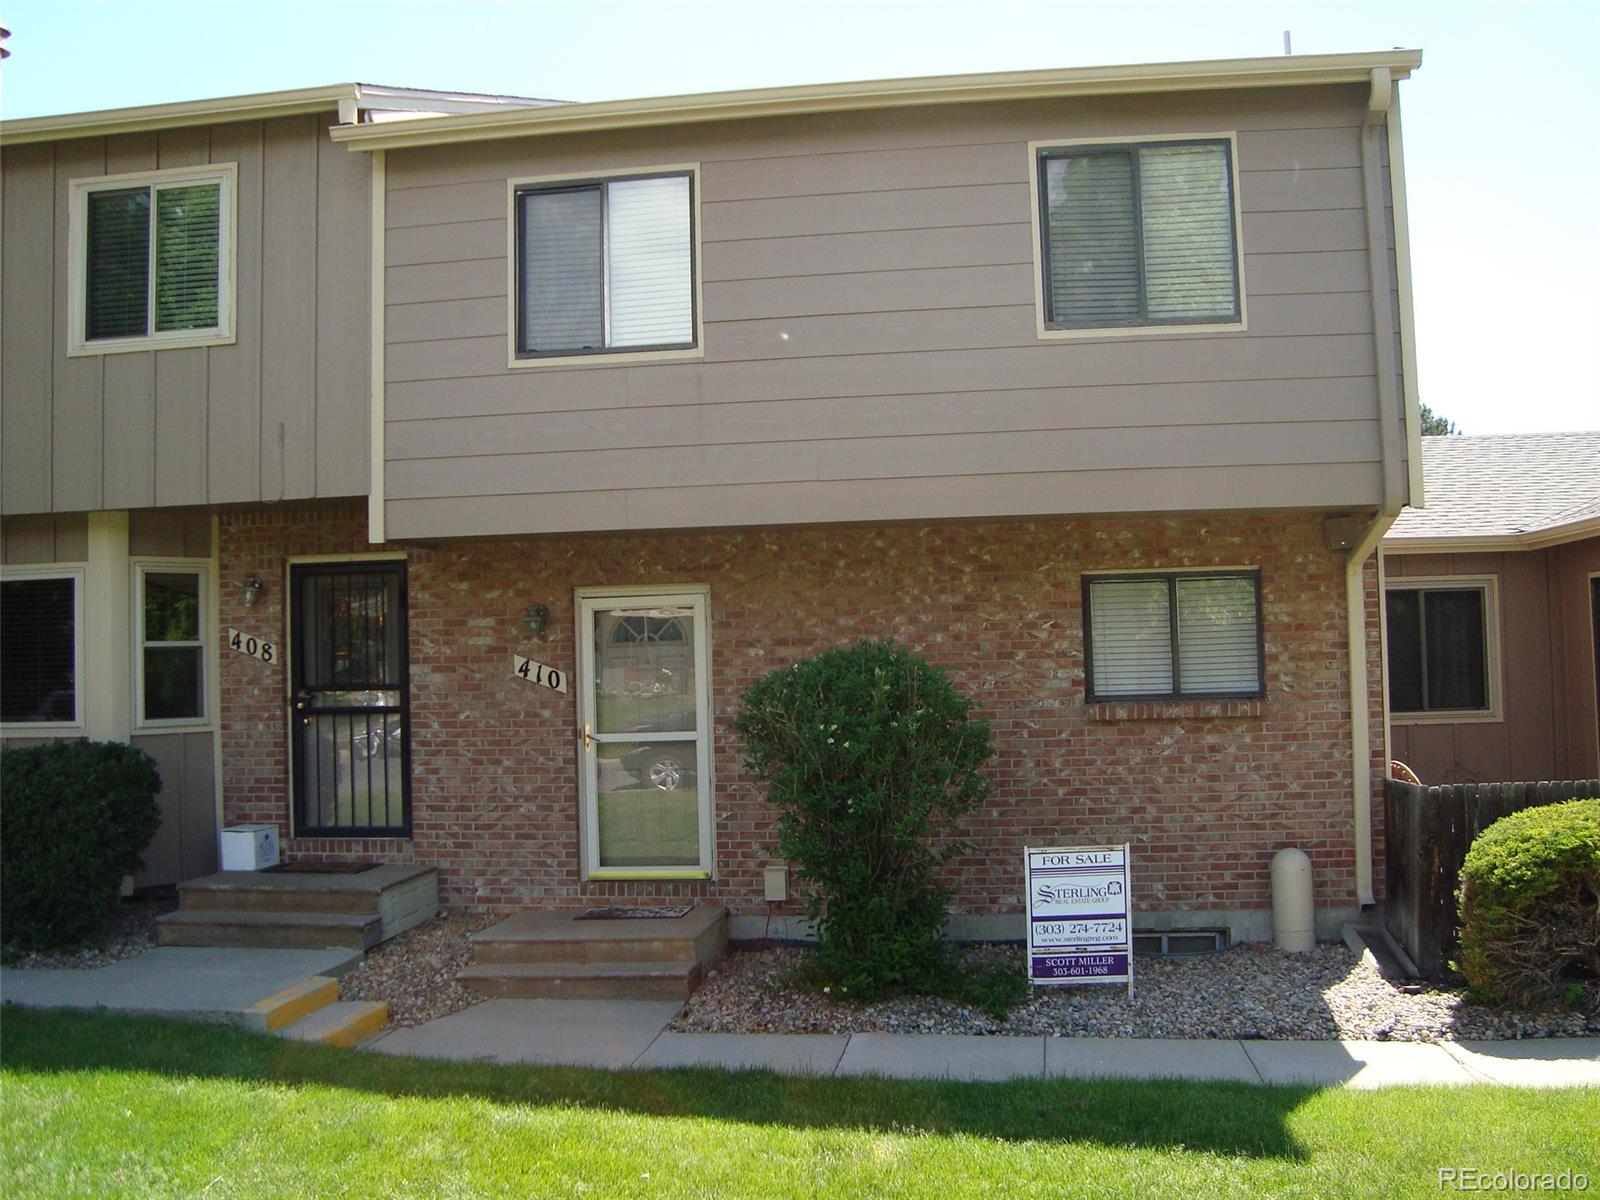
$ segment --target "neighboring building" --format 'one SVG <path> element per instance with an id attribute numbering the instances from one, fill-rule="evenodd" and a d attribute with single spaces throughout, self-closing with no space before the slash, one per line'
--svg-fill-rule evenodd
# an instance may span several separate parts
<path id="1" fill-rule="evenodd" d="M 1427 783 L 1591 779 L 1600 773 L 1600 432 L 1430 437 L 1422 439 L 1427 508 L 1404 512 L 1383 539 L 1391 752 Z"/>
<path id="2" fill-rule="evenodd" d="M 894 636 L 949 672 L 994 727 L 996 796 L 972 824 L 956 898 L 961 933 L 1018 935 L 1024 845 L 1132 840 L 1141 927 L 1226 927 L 1235 938 L 1267 935 L 1271 853 L 1292 844 L 1311 854 L 1324 932 L 1374 899 L 1372 788 L 1384 765 L 1375 545 L 1419 485 L 1397 84 L 1421 56 L 1394 52 L 842 84 L 639 101 L 522 107 L 456 96 L 457 115 L 377 120 L 394 91 L 323 89 L 317 108 L 280 114 L 270 96 L 3 125 L 5 736 L 133 737 L 163 760 L 170 812 L 207 808 L 167 877 L 204 871 L 215 820 L 280 824 L 291 857 L 435 863 L 446 903 L 485 908 L 710 898 L 730 906 L 736 936 L 761 930 L 772 823 L 729 727 L 743 690 L 763 672 L 857 637 Z"/>

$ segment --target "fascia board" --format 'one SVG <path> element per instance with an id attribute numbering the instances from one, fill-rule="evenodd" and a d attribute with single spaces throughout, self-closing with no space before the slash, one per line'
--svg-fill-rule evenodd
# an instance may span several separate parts
<path id="1" fill-rule="evenodd" d="M 336 127 L 331 136 L 354 150 L 385 149 L 724 120 L 886 108 L 1065 97 L 1357 83 L 1370 84 L 1373 69 L 1387 68 L 1395 80 L 1404 79 L 1421 64 L 1421 52 L 1404 50 L 1383 53 L 1242 59 L 883 80 L 561 105 L 424 119 L 399 125 L 361 125 Z"/>
<path id="2" fill-rule="evenodd" d="M 1537 550 L 1569 543 L 1593 536 L 1600 536 L 1600 518 L 1593 518 L 1567 525 L 1520 534 L 1500 535 L 1387 538 L 1383 542 L 1383 552 L 1388 555 L 1492 552 Z"/>

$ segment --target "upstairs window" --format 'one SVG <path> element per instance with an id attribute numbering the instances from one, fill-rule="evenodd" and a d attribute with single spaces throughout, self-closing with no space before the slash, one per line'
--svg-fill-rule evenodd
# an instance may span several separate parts
<path id="1" fill-rule="evenodd" d="M 71 352 L 83 354 L 224 343 L 233 340 L 233 215 L 236 166 L 225 165 L 74 181 L 71 186 L 70 228 L 74 325 Z"/>
<path id="2" fill-rule="evenodd" d="M 1259 577 L 1255 572 L 1194 573 L 1088 577 L 1085 581 L 1087 691 L 1090 701 L 1254 697 L 1263 694 Z"/>
<path id="3" fill-rule="evenodd" d="M 517 185 L 514 191 L 516 276 L 515 297 L 515 354 L 518 359 L 693 349 L 697 344 L 694 284 L 693 173 L 684 171 L 601 180 Z"/>
<path id="4" fill-rule="evenodd" d="M 1436 581 L 1424 587 L 1402 581 L 1387 585 L 1386 602 L 1389 701 L 1392 715 L 1460 714 L 1491 715 L 1494 709 L 1491 663 L 1493 649 L 1491 587 L 1489 580 Z"/>
<path id="5" fill-rule="evenodd" d="M 1046 330 L 1073 330 L 1147 326 L 1238 325 L 1242 319 L 1231 141 L 1214 139 L 1112 145 L 1092 144 L 1041 148 L 1037 158 L 1044 320 Z"/>

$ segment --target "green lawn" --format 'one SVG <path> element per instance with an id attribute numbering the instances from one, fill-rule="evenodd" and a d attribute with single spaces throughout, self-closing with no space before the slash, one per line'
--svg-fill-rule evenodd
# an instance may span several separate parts
<path id="1" fill-rule="evenodd" d="M 787 1078 L 761 1072 L 608 1072 L 426 1062 L 296 1044 L 225 1029 L 143 1019 L 4 1009 L 0 1195 L 23 1196 L 497 1196 L 518 1197 L 809 1196 L 1046 1197 L 1093 1195 L 1206 1197 L 1440 1195 L 1435 1167 L 1583 1172 L 1600 1188 L 1600 1092 L 1412 1088 L 1363 1093 L 1234 1085 L 1032 1082 L 999 1085 Z"/>

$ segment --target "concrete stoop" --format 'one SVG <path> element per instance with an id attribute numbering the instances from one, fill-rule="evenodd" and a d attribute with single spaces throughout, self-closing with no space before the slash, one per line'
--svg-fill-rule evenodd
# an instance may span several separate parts
<path id="1" fill-rule="evenodd" d="M 352 874 L 227 871 L 179 884 L 180 908 L 157 921 L 161 944 L 169 946 L 211 946 L 257 948 L 337 948 L 364 951 L 435 916 L 438 911 L 437 868 L 412 865 L 386 864 Z"/>
<path id="2" fill-rule="evenodd" d="M 338 1001 L 338 980 L 325 976 L 313 976 L 256 1003 L 242 1013 L 240 1023 L 245 1028 L 291 1039 L 347 1047 L 359 1045 L 377 1033 L 387 1021 L 388 1005 L 382 1001 Z"/>
<path id="3" fill-rule="evenodd" d="M 474 961 L 457 975 L 462 985 L 487 995 L 508 998 L 654 1000 L 685 1000 L 701 985 L 705 967 L 725 954 L 727 943 L 727 911 L 720 905 L 699 905 L 682 917 L 668 918 L 579 920 L 581 910 L 529 910 L 472 935 Z"/>

